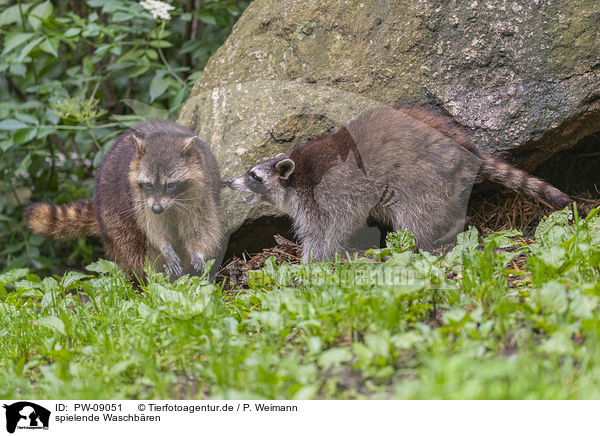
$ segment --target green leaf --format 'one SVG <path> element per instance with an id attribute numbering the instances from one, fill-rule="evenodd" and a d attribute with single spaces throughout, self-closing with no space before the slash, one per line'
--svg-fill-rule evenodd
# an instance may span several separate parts
<path id="1" fill-rule="evenodd" d="M 29 271 L 28 269 L 24 268 L 20 269 L 16 269 L 8 271 L 4 273 L 0 274 L 0 286 L 2 286 L 14 281 L 22 278 L 26 276 Z"/>
<path id="2" fill-rule="evenodd" d="M 116 22 L 120 22 L 129 20 L 135 17 L 131 13 L 127 12 L 117 11 L 113 16 L 112 21 Z"/>
<path id="3" fill-rule="evenodd" d="M 555 281 L 545 283 L 537 295 L 542 306 L 542 310 L 546 313 L 562 313 L 566 311 L 568 307 L 568 301 L 566 291 L 563 285 Z"/>
<path id="4" fill-rule="evenodd" d="M 215 17 L 211 15 L 204 13 L 199 13 L 198 15 L 197 13 L 197 18 L 201 21 L 207 24 L 216 25 L 217 23 Z"/>
<path id="5" fill-rule="evenodd" d="M 0 121 L 0 131 L 2 130 L 6 130 L 11 131 L 30 127 L 30 126 L 14 119 L 8 119 L 6 120 Z"/>
<path id="6" fill-rule="evenodd" d="M 15 132 L 13 136 L 13 141 L 17 144 L 23 144 L 28 142 L 35 138 L 37 134 L 37 128 L 27 128 L 25 129 L 21 129 Z"/>
<path id="7" fill-rule="evenodd" d="M 26 4 L 22 5 L 16 4 L 9 7 L 3 11 L 0 15 L 0 27 L 1 27 L 15 23 L 19 23 L 21 20 L 21 14 L 19 9 L 21 6 L 24 14 L 29 8 L 31 6 Z"/>
<path id="8" fill-rule="evenodd" d="M 387 359 L 389 357 L 390 345 L 390 340 L 389 335 L 386 331 L 382 333 L 374 334 L 365 334 L 365 343 L 371 351 L 373 351 L 376 355 L 381 356 Z"/>
<path id="9" fill-rule="evenodd" d="M 160 48 L 164 48 L 171 47 L 174 45 L 168 41 L 164 40 L 152 40 L 149 45 L 153 47 Z"/>
<path id="10" fill-rule="evenodd" d="M 86 266 L 86 269 L 89 271 L 99 273 L 109 273 L 113 272 L 117 268 L 116 264 L 107 260 L 103 259 L 99 259 L 99 260 L 93 263 Z"/>
<path id="11" fill-rule="evenodd" d="M 573 342 L 569 336 L 569 335 L 561 331 L 556 332 L 549 338 L 541 344 L 540 348 L 541 350 L 551 354 L 568 354 L 573 352 Z"/>
<path id="12" fill-rule="evenodd" d="M 333 367 L 338 366 L 343 363 L 350 361 L 352 359 L 352 355 L 351 351 L 345 348 L 332 348 L 327 350 L 320 355 L 318 361 L 320 365 L 327 369 Z"/>
<path id="13" fill-rule="evenodd" d="M 491 234 L 485 238 L 485 242 L 489 243 L 493 242 L 496 247 L 501 248 L 506 248 L 511 247 L 518 244 L 510 238 L 515 237 L 522 236 L 522 232 L 518 230 L 510 229 L 512 230 L 505 230 Z"/>
<path id="14" fill-rule="evenodd" d="M 6 36 L 4 40 L 4 48 L 2 54 L 4 55 L 8 53 L 31 38 L 35 35 L 34 33 L 20 32 L 9 32 Z"/>
<path id="15" fill-rule="evenodd" d="M 17 60 L 17 62 L 22 62 L 32 49 L 36 47 L 41 41 L 45 39 L 45 37 L 41 37 L 31 41 L 25 45 L 21 51 Z"/>
<path id="16" fill-rule="evenodd" d="M 168 80 L 164 78 L 163 74 L 157 73 L 150 83 L 150 87 L 149 91 L 150 97 L 150 102 L 154 101 L 155 99 L 159 97 L 165 92 L 168 87 Z"/>
<path id="17" fill-rule="evenodd" d="M 50 1 L 46 1 L 40 4 L 35 7 L 29 12 L 28 19 L 29 24 L 31 25 L 33 29 L 38 30 L 41 26 L 41 20 L 45 20 L 51 16 L 53 12 L 53 6 Z"/>
<path id="18" fill-rule="evenodd" d="M 547 217 L 544 217 L 538 226 L 535 232 L 535 239 L 543 245 L 554 245 L 563 241 L 566 237 L 572 233 L 568 227 L 569 222 L 572 218 L 572 211 L 568 208 L 556 212 Z"/>
<path id="19" fill-rule="evenodd" d="M 32 158 L 31 153 L 28 153 L 25 157 L 21 162 L 19 166 L 16 171 L 17 173 L 20 172 L 24 171 L 28 169 L 32 161 Z"/>
<path id="20" fill-rule="evenodd" d="M 87 277 L 86 275 L 78 272 L 72 271 L 68 271 L 64 276 L 62 280 L 61 285 L 64 289 L 68 289 L 78 284 L 78 282 Z"/>
<path id="21" fill-rule="evenodd" d="M 31 125 L 38 125 L 39 123 L 37 118 L 31 115 L 25 113 L 19 112 L 14 114 L 15 118 L 19 119 L 18 120 Z"/>
<path id="22" fill-rule="evenodd" d="M 62 320 L 54 316 L 45 316 L 47 317 L 40 318 L 32 323 L 37 326 L 49 328 L 63 335 L 66 335 L 65 330 L 65 325 Z"/>
<path id="23" fill-rule="evenodd" d="M 73 37 L 80 34 L 81 33 L 81 29 L 79 28 L 70 28 L 64 33 L 64 37 L 68 38 Z"/>
<path id="24" fill-rule="evenodd" d="M 393 233 L 388 234 L 386 237 L 386 245 L 391 251 L 401 253 L 407 251 L 411 251 L 413 248 L 415 243 L 414 238 L 407 230 L 400 230 L 400 231 Z"/>
<path id="25" fill-rule="evenodd" d="M 547 265 L 551 266 L 557 269 L 562 266 L 566 259 L 566 251 L 563 247 L 557 246 L 553 246 L 549 248 L 545 248 L 541 250 L 537 253 L 537 257 Z"/>

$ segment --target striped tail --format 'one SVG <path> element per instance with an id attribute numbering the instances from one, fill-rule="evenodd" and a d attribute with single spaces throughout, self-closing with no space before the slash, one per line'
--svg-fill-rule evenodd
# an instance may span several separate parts
<path id="1" fill-rule="evenodd" d="M 100 231 L 98 223 L 95 216 L 93 206 L 91 200 L 80 200 L 59 206 L 44 203 L 37 203 L 33 204 L 26 209 L 24 213 L 24 218 L 28 226 L 35 232 L 56 239 L 73 239 L 84 236 L 91 235 L 100 235 Z"/>
<path id="2" fill-rule="evenodd" d="M 551 185 L 511 165 L 500 158 L 484 153 L 476 146 L 472 142 L 465 130 L 451 118 L 441 114 L 428 107 L 411 106 L 411 107 L 398 108 L 408 115 L 426 124 L 451 138 L 464 148 L 477 156 L 482 162 L 479 175 L 517 192 L 521 192 L 538 199 L 544 203 L 555 207 L 562 208 L 570 204 L 571 200 L 569 196 Z"/>
<path id="3" fill-rule="evenodd" d="M 480 175 L 492 181 L 500 184 L 516 192 L 521 192 L 538 199 L 548 205 L 560 208 L 563 208 L 571 203 L 571 199 L 568 195 L 546 182 L 528 173 L 513 166 L 499 158 L 485 153 L 480 153 L 479 156 L 482 160 L 482 165 L 480 169 Z"/>

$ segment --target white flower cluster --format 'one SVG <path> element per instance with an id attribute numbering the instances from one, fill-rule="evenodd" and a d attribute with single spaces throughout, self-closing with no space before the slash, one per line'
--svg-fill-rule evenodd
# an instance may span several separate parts
<path id="1" fill-rule="evenodd" d="M 150 12 L 155 19 L 158 17 L 167 20 L 171 18 L 169 12 L 171 10 L 175 9 L 174 6 L 168 4 L 164 2 L 156 0 L 145 0 L 140 3 L 140 5 L 149 12 Z"/>

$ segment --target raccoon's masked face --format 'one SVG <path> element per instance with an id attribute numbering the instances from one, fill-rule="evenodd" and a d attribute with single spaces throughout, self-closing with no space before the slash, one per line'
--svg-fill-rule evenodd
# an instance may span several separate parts
<path id="1" fill-rule="evenodd" d="M 237 178 L 227 180 L 227 184 L 232 190 L 251 193 L 243 199 L 245 204 L 253 204 L 262 201 L 269 203 L 279 209 L 284 210 L 287 202 L 286 195 L 286 189 L 283 182 L 289 180 L 295 168 L 295 163 L 283 153 L 271 159 L 253 167 L 242 176 Z"/>
<path id="2" fill-rule="evenodd" d="M 136 139 L 140 158 L 139 165 L 139 172 L 135 181 L 142 194 L 142 200 L 153 213 L 159 214 L 175 205 L 176 206 L 187 201 L 185 193 L 191 185 L 189 174 L 189 166 L 186 160 L 189 156 L 185 155 L 196 138 L 191 137 L 179 144 L 173 144 L 173 153 L 166 153 L 149 143 Z"/>

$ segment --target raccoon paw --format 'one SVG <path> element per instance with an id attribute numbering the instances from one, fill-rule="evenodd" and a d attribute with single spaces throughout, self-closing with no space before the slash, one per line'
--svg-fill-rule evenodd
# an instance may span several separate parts
<path id="1" fill-rule="evenodd" d="M 177 259 L 177 262 L 169 263 L 166 265 L 169 272 L 173 277 L 179 277 L 183 274 L 183 269 L 180 262 L 179 263 L 179 259 Z"/>
<path id="2" fill-rule="evenodd" d="M 198 253 L 194 253 L 191 257 L 191 264 L 195 271 L 201 274 L 204 272 L 205 266 L 205 262 L 204 257 L 202 254 Z"/>
<path id="3" fill-rule="evenodd" d="M 164 247 L 164 253 L 166 261 L 166 266 L 168 270 L 172 276 L 177 277 L 182 276 L 183 270 L 179 256 L 175 252 L 170 246 L 166 246 L 168 247 Z"/>

